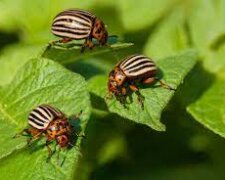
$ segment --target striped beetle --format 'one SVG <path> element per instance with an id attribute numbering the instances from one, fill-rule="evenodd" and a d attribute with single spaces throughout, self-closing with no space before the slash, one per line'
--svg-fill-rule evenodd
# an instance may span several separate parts
<path id="1" fill-rule="evenodd" d="M 94 47 L 94 43 L 92 42 L 92 38 L 96 39 L 100 45 L 104 45 L 107 43 L 108 35 L 106 28 L 102 20 L 101 20 L 94 15 L 89 12 L 83 10 L 75 9 L 70 9 L 61 12 L 54 18 L 51 29 L 52 33 L 57 36 L 62 38 L 62 39 L 58 41 L 54 41 L 50 44 L 54 44 L 58 42 L 62 43 L 66 43 L 71 41 L 72 40 L 85 40 L 84 44 L 82 46 L 81 52 L 83 52 L 87 46 L 91 49 Z"/>
<path id="2" fill-rule="evenodd" d="M 157 72 L 157 68 L 154 62 L 149 58 L 143 55 L 138 54 L 134 54 L 126 58 L 117 64 L 114 68 L 109 74 L 108 83 L 108 89 L 110 97 L 114 94 L 119 101 L 124 104 L 129 90 L 136 93 L 138 96 L 138 100 L 141 104 L 143 109 L 143 103 L 144 97 L 140 94 L 138 86 L 142 84 L 146 84 L 148 85 L 152 84 L 155 80 L 159 81 L 161 86 L 167 89 L 172 90 L 176 90 L 169 86 L 164 83 L 156 77 Z"/>
<path id="3" fill-rule="evenodd" d="M 53 153 L 49 145 L 52 141 L 56 141 L 56 144 L 59 145 L 59 151 L 60 149 L 68 147 L 73 146 L 72 143 L 72 138 L 71 140 L 73 133 L 75 133 L 77 137 L 78 136 L 75 130 L 71 124 L 69 123 L 68 119 L 63 112 L 62 112 L 58 109 L 49 105 L 40 105 L 33 109 L 30 113 L 28 117 L 28 123 L 30 127 L 15 135 L 14 138 L 20 136 L 20 135 L 25 136 L 29 136 L 27 142 L 29 146 L 33 141 L 40 139 L 43 135 L 46 137 L 46 144 L 48 151 L 48 160 L 50 159 Z M 76 118 L 74 119 L 78 119 L 79 115 L 74 117 Z"/>

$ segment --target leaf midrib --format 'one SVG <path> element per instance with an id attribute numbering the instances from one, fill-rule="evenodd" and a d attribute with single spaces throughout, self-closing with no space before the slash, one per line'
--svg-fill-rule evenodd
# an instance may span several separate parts
<path id="1" fill-rule="evenodd" d="M 7 119 L 13 124 L 17 126 L 18 126 L 18 122 L 4 109 L 2 104 L 0 101 L 0 113 L 4 115 L 3 116 Z"/>

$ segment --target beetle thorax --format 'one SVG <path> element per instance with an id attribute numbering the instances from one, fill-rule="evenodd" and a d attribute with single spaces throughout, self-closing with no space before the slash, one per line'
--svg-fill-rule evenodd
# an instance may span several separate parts
<path id="1" fill-rule="evenodd" d="M 105 45 L 107 42 L 108 37 L 108 33 L 104 24 L 103 21 L 97 18 L 96 18 L 94 22 L 92 33 L 93 38 L 97 39 L 98 40 L 100 45 Z"/>
<path id="2" fill-rule="evenodd" d="M 55 120 L 50 123 L 48 129 L 47 127 L 47 131 L 46 135 L 51 139 L 54 139 L 58 137 L 59 136 L 63 135 L 67 135 L 71 132 L 71 128 L 72 129 L 70 124 L 69 123 L 66 119 L 58 119 L 56 120 Z"/>

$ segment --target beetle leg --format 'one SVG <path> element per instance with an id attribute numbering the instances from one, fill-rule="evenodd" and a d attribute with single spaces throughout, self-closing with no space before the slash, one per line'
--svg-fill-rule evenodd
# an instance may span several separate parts
<path id="1" fill-rule="evenodd" d="M 64 44 L 69 42 L 73 40 L 69 38 L 64 38 L 60 40 L 61 41 L 59 42 Z"/>
<path id="2" fill-rule="evenodd" d="M 142 109 L 144 108 L 144 102 L 143 104 L 144 99 L 144 95 L 143 97 L 139 91 L 138 87 L 137 87 L 134 85 L 129 85 L 130 89 L 135 92 L 138 97 L 138 101 L 141 105 Z"/>
<path id="3" fill-rule="evenodd" d="M 118 101 L 125 106 L 124 107 L 126 106 L 126 96 L 122 95 L 117 95 L 115 96 Z"/>
<path id="4" fill-rule="evenodd" d="M 106 100 L 111 99 L 112 99 L 113 95 L 113 93 L 109 92 L 105 95 L 104 99 L 108 99 Z"/>
<path id="5" fill-rule="evenodd" d="M 60 43 L 64 44 L 69 42 L 73 40 L 69 38 L 61 38 L 63 39 L 52 41 L 53 42 L 49 42 L 49 44 L 47 48 L 50 48 L 52 46 L 57 45 L 55 44 Z"/>
<path id="6" fill-rule="evenodd" d="M 27 140 L 27 145 L 30 146 L 31 146 L 31 142 L 33 142 L 34 141 L 32 137 L 28 139 Z"/>
<path id="7" fill-rule="evenodd" d="M 36 140 L 41 136 L 42 132 L 43 131 L 39 132 L 35 131 L 37 130 L 31 129 L 25 129 L 23 130 L 15 135 L 15 136 L 12 137 L 15 138 L 16 138 L 20 136 L 27 136 L 31 137 L 27 139 L 27 144 L 29 145 L 34 141 Z"/>
<path id="8" fill-rule="evenodd" d="M 81 51 L 81 53 L 83 53 L 88 45 L 87 40 L 88 42 L 87 38 L 82 46 Z"/>
<path id="9" fill-rule="evenodd" d="M 82 54 L 88 46 L 89 49 L 93 49 L 94 45 L 94 43 L 93 43 L 91 38 L 87 38 L 82 46 L 81 51 Z"/>
<path id="10" fill-rule="evenodd" d="M 23 129 L 22 131 L 14 135 L 13 138 L 17 138 L 21 136 L 29 136 L 29 130 L 27 129 Z"/>
<path id="11" fill-rule="evenodd" d="M 135 92 L 138 97 L 138 101 L 141 105 L 142 109 L 144 109 L 144 98 L 145 100 L 144 96 L 139 92 L 141 91 L 135 91 Z"/>
<path id="12" fill-rule="evenodd" d="M 133 91 L 135 92 L 139 90 L 138 89 L 135 85 L 129 85 L 129 88 Z"/>
<path id="13" fill-rule="evenodd" d="M 122 87 L 121 91 L 122 95 L 126 95 L 127 91 L 125 87 Z"/>
<path id="14" fill-rule="evenodd" d="M 58 165 L 61 166 L 63 165 L 66 159 L 68 151 L 67 150 L 65 155 L 63 155 L 63 158 L 60 164 L 59 157 L 60 153 L 62 149 L 63 148 L 59 148 L 58 155 L 57 159 L 58 157 Z M 79 152 L 80 151 L 76 152 L 79 153 Z M 76 147 L 76 146 L 75 145 L 75 147 Z M 62 156 L 62 155 L 61 154 L 61 156 Z"/>
<path id="15" fill-rule="evenodd" d="M 175 91 L 176 89 L 171 87 L 163 82 L 159 79 L 156 78 L 157 81 L 159 81 L 161 87 L 165 88 L 166 89 Z"/>
<path id="16" fill-rule="evenodd" d="M 34 135 L 30 138 L 27 140 L 27 144 L 30 145 L 31 143 L 39 138 L 40 138 L 40 137 L 43 132 L 42 131 Z M 32 129 L 31 131 L 31 136 L 32 134 Z"/>
<path id="17" fill-rule="evenodd" d="M 95 44 L 91 41 L 93 40 L 88 40 L 87 44 L 88 44 L 89 49 L 93 49 L 94 45 Z"/>
<path id="18" fill-rule="evenodd" d="M 154 82 L 155 81 L 155 77 L 152 77 L 145 79 L 141 82 L 144 84 L 150 84 Z"/>
<path id="19" fill-rule="evenodd" d="M 53 43 L 52 41 L 53 45 L 57 43 L 61 43 L 64 44 L 69 42 L 73 40 L 69 38 L 63 38 L 57 41 L 53 41 Z"/>
<path id="20" fill-rule="evenodd" d="M 49 145 L 50 144 L 50 140 L 48 138 L 46 141 L 46 144 L 45 144 L 48 150 L 48 157 L 46 161 L 48 162 L 50 159 L 52 155 L 53 154 L 51 149 Z"/>

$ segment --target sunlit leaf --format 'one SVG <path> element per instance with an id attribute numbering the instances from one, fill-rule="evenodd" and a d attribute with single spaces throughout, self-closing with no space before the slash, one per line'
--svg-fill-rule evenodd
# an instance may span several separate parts
<path id="1" fill-rule="evenodd" d="M 173 91 L 170 91 L 161 87 L 155 87 L 153 86 L 145 89 L 141 89 L 141 94 L 145 97 L 144 104 L 144 111 L 141 107 L 140 103 L 138 102 L 136 94 L 132 95 L 133 102 L 127 105 L 126 109 L 121 103 L 114 99 L 112 100 L 107 100 L 107 104 L 109 111 L 116 113 L 124 117 L 139 123 L 145 124 L 153 128 L 153 129 L 161 131 L 165 129 L 164 125 L 160 122 L 160 117 L 163 110 L 169 102 L 174 93 Z M 163 80 L 172 87 L 177 88 L 183 81 L 185 77 L 195 64 L 197 59 L 196 53 L 192 51 L 188 51 L 188 52 L 175 56 L 159 60 L 157 64 L 162 71 L 164 76 L 163 75 Z M 90 91 L 99 96 L 103 98 L 107 95 L 107 76 L 97 76 L 89 80 L 89 87 Z"/>
<path id="2" fill-rule="evenodd" d="M 174 0 L 159 0 L 155 1 L 151 0 L 143 0 L 138 2 L 134 0 L 130 0 L 129 3 L 127 1 L 119 0 L 118 3 L 118 8 L 120 9 L 122 17 L 122 21 L 125 28 L 125 29 L 130 31 L 139 30 L 151 25 L 164 16 L 166 16 L 169 10 L 171 10 L 176 3 L 178 1 Z"/>
<path id="3" fill-rule="evenodd" d="M 12 137 L 27 126 L 27 121 L 28 113 L 36 106 L 44 103 L 52 105 L 60 109 L 69 116 L 77 114 L 82 110 L 84 114 L 80 117 L 81 121 L 82 134 L 84 131 L 90 111 L 89 95 L 86 88 L 86 84 L 84 80 L 80 75 L 70 72 L 61 66 L 47 59 L 40 58 L 38 59 L 33 59 L 22 68 L 16 75 L 11 84 L 8 85 L 1 88 L 0 95 L 0 119 L 1 125 L 0 129 L 1 133 L 0 143 L 2 144 L 0 150 L 0 163 L 1 179 L 11 179 L 17 177 L 17 179 L 71 179 L 73 175 L 74 169 L 77 165 L 78 159 L 81 156 L 79 150 L 81 139 L 79 138 L 76 144 L 76 148 L 69 150 L 62 151 L 60 154 L 61 161 L 65 157 L 65 161 L 61 167 L 58 162 L 57 155 L 54 155 L 49 163 L 45 162 L 48 154 L 44 139 L 37 144 L 33 144 L 32 148 L 26 145 L 26 138 L 22 137 L 14 139 Z"/>
<path id="4" fill-rule="evenodd" d="M 3 50 L 3 52 L 0 57 L 0 65 L 1 69 L 0 74 L 0 86 L 7 84 L 12 80 L 17 72 L 29 59 L 38 57 L 41 55 L 42 51 L 42 46 L 37 45 L 33 45 L 25 46 L 20 44 L 18 45 L 14 45 L 7 48 Z"/>

